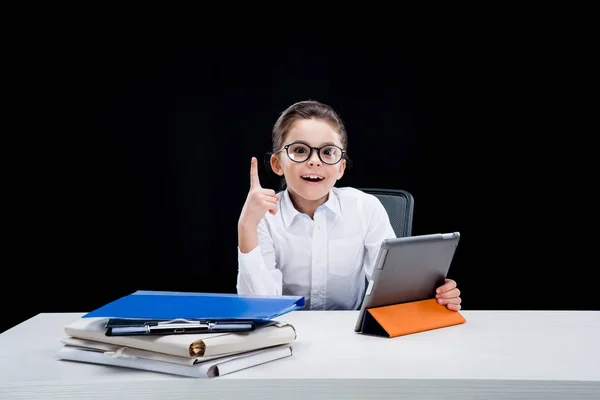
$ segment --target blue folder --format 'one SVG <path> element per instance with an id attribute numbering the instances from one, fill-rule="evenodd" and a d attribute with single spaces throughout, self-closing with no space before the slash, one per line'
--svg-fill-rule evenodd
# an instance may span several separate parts
<path id="1" fill-rule="evenodd" d="M 188 319 L 223 320 L 231 320 L 236 319 L 245 320 L 264 321 L 272 319 L 305 306 L 305 300 L 303 296 L 263 296 L 228 294 L 183 292 L 145 291 L 137 291 L 107 304 L 83 316 L 83 318 L 101 317 L 106 318 L 149 319 L 155 320 Z"/>

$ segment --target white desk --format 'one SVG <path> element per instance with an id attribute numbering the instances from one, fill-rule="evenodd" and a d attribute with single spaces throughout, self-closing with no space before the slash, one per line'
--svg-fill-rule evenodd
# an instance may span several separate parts
<path id="1" fill-rule="evenodd" d="M 64 334 L 63 327 L 82 315 L 81 313 L 40 314 L 0 335 L 0 400 L 25 398 L 44 399 L 187 399 L 275 399 L 282 400 L 335 397 L 340 399 L 421 398 L 463 399 L 468 398 L 578 399 L 600 398 L 600 311 L 554 312 L 519 311 L 463 311 L 467 324 L 392 339 L 365 336 L 353 333 L 357 311 L 333 312 L 297 311 L 280 318 L 294 324 L 298 334 L 292 357 L 209 380 L 169 376 L 157 373 L 61 361 L 54 358 Z"/>

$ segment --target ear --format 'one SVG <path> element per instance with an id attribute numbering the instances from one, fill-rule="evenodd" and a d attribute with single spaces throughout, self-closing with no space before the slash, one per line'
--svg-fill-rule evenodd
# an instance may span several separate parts
<path id="1" fill-rule="evenodd" d="M 343 159 L 342 160 L 339 164 L 338 176 L 337 180 L 341 179 L 343 176 L 345 171 L 346 165 L 346 161 L 347 160 Z"/>
<path id="2" fill-rule="evenodd" d="M 277 175 L 282 176 L 283 174 L 283 169 L 280 162 L 279 158 L 275 155 L 271 155 L 270 162 L 270 164 L 272 169 Z"/>

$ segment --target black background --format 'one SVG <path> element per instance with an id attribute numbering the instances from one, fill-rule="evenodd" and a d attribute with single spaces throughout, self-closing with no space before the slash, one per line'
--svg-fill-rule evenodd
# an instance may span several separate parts
<path id="1" fill-rule="evenodd" d="M 15 45 L 10 82 L 16 89 L 5 110 L 15 122 L 5 140 L 7 219 L 7 249 L 2 278 L 3 330 L 41 312 L 84 312 L 139 289 L 159 290 L 235 292 L 237 265 L 237 220 L 249 186 L 249 158 L 259 157 L 261 185 L 275 188 L 279 181 L 262 163 L 271 146 L 270 130 L 279 113 L 294 102 L 313 98 L 333 106 L 345 121 L 352 164 L 338 186 L 401 188 L 410 191 L 416 199 L 413 234 L 460 231 L 462 239 L 450 273 L 462 291 L 464 309 L 599 309 L 594 290 L 595 259 L 584 258 L 585 245 L 569 245 L 593 225 L 587 217 L 574 216 L 584 205 L 593 160 L 580 156 L 588 146 L 574 135 L 581 132 L 576 102 L 586 108 L 585 96 L 572 94 L 581 88 L 580 54 L 548 38 L 447 31 L 443 35 L 402 37 L 391 32 L 372 36 L 277 34 L 238 35 L 233 39 L 199 34 L 191 40 L 175 40 L 146 32 L 117 36 L 66 31 L 57 36 L 38 35 L 31 46 Z"/>

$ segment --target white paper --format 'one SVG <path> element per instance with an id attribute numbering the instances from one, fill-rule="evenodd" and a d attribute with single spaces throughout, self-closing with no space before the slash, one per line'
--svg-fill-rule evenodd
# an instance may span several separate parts
<path id="1" fill-rule="evenodd" d="M 60 360 L 81 362 L 150 371 L 195 378 L 212 378 L 232 373 L 244 369 L 290 356 L 292 355 L 292 349 L 290 345 L 282 345 L 255 351 L 223 357 L 203 362 L 192 366 L 134 357 L 122 354 L 116 355 L 108 355 L 101 350 L 86 349 L 70 346 L 64 346 L 57 355 Z"/>

